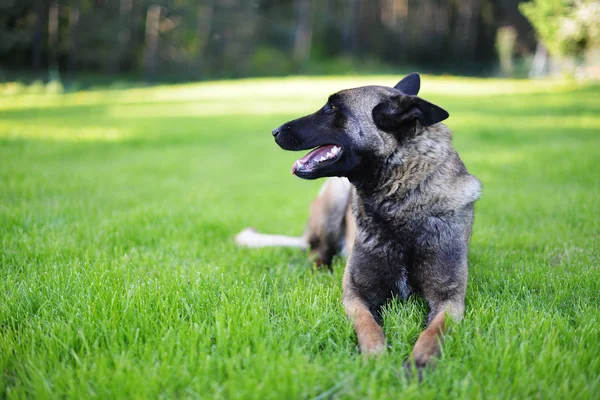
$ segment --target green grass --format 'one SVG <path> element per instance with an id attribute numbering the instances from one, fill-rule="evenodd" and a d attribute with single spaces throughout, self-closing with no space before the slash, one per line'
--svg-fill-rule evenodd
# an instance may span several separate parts
<path id="1" fill-rule="evenodd" d="M 448 109 L 456 147 L 470 171 L 484 183 L 484 195 L 477 205 L 471 253 L 466 319 L 450 333 L 437 369 L 427 372 L 422 383 L 406 379 L 401 366 L 423 326 L 427 308 L 419 298 L 393 303 L 385 310 L 385 328 L 391 351 L 376 360 L 362 360 L 340 302 L 343 259 L 336 260 L 333 273 L 316 271 L 302 253 L 280 249 L 246 250 L 234 247 L 232 235 L 249 224 L 263 231 L 297 235 L 303 230 L 309 203 L 321 183 L 302 181 L 288 174 L 297 154 L 281 151 L 273 142 L 269 131 L 284 121 L 320 107 L 333 90 L 366 83 L 395 84 L 394 76 L 237 81 L 56 95 L 28 94 L 0 96 L 0 398 L 271 398 L 523 398 L 600 399 L 600 87 L 562 83 L 424 77 L 422 96 Z"/>

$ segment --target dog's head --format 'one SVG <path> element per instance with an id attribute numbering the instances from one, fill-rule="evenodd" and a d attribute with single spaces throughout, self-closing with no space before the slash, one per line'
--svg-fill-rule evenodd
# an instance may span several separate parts
<path id="1" fill-rule="evenodd" d="M 276 143 L 285 150 L 299 151 L 313 149 L 310 153 L 295 162 L 291 173 L 305 179 L 314 179 L 333 176 L 355 177 L 359 175 L 364 179 L 368 179 L 369 170 L 374 164 L 391 156 L 406 140 L 419 134 L 422 129 L 445 120 L 449 115 L 445 110 L 416 96 L 420 87 L 420 77 L 416 73 L 404 77 L 394 88 L 381 86 L 366 86 L 341 91 L 330 96 L 326 104 L 317 112 L 284 124 L 273 131 Z"/>

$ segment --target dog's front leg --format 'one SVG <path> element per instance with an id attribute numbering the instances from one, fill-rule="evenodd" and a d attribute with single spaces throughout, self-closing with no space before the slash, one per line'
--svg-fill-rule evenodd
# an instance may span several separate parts
<path id="1" fill-rule="evenodd" d="M 410 359 L 414 360 L 416 368 L 421 368 L 434 364 L 435 358 L 439 356 L 441 349 L 440 347 L 443 341 L 446 330 L 446 317 L 450 317 L 455 321 L 459 321 L 464 316 L 464 301 L 462 297 L 458 299 L 447 301 L 433 307 L 430 316 L 430 321 L 426 329 L 420 335 L 411 353 Z"/>
<path id="2" fill-rule="evenodd" d="M 343 298 L 343 303 L 347 316 L 352 321 L 357 336 L 360 352 L 364 355 L 376 355 L 385 351 L 386 346 L 385 337 L 382 328 L 371 311 L 366 301 L 360 295 L 350 281 L 349 276 L 348 267 L 344 273 L 343 288 L 344 293 Z"/>

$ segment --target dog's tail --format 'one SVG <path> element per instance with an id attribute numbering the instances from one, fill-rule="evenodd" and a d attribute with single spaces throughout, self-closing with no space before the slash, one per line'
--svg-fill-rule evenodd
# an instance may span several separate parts
<path id="1" fill-rule="evenodd" d="M 249 227 L 243 230 L 235 236 L 235 240 L 238 245 L 241 246 L 253 248 L 266 247 L 289 247 L 307 249 L 308 247 L 308 243 L 304 237 L 295 237 L 280 235 L 258 233 L 254 228 Z"/>

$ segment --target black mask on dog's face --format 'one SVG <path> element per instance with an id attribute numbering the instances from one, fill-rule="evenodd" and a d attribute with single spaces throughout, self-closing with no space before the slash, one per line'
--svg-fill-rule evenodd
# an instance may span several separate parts
<path id="1" fill-rule="evenodd" d="M 310 153 L 296 161 L 292 168 L 292 174 L 305 179 L 314 179 L 333 176 L 349 177 L 360 169 L 361 175 L 368 175 L 368 165 L 365 161 L 384 157 L 386 153 L 394 150 L 407 135 L 414 134 L 417 121 L 423 126 L 429 126 L 448 118 L 448 112 L 416 96 L 420 87 L 420 79 L 418 74 L 411 74 L 404 78 L 393 88 L 378 86 L 368 86 L 345 90 L 332 95 L 321 109 L 314 113 L 286 123 L 272 131 L 276 142 L 282 149 L 296 151 L 313 149 Z"/>

